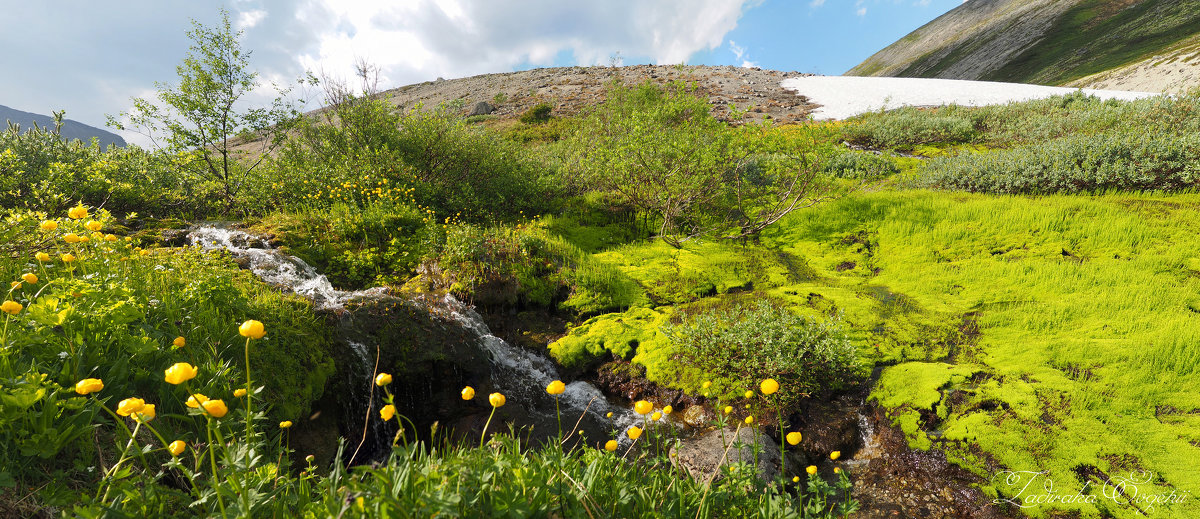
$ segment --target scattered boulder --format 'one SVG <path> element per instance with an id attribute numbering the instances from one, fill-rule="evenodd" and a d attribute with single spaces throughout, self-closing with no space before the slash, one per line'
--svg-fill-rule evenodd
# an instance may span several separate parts
<path id="1" fill-rule="evenodd" d="M 468 116 L 478 116 L 491 114 L 495 109 L 492 105 L 486 102 L 481 101 L 475 104 L 474 106 L 468 114 Z"/>
<path id="2" fill-rule="evenodd" d="M 762 432 L 756 427 L 745 427 L 736 429 L 728 427 L 723 430 L 716 429 L 684 441 L 677 446 L 672 448 L 670 453 L 673 463 L 686 471 L 694 478 L 700 481 L 708 481 L 721 466 L 743 462 L 755 466 L 754 446 L 757 441 L 759 450 L 756 470 L 762 479 L 769 481 L 780 475 L 780 454 L 778 442 Z M 789 474 L 794 473 L 808 462 L 795 450 L 788 452 L 786 463 Z"/>

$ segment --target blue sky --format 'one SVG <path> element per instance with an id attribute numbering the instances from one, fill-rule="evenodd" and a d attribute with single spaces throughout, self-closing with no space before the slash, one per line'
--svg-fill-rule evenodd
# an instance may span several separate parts
<path id="1" fill-rule="evenodd" d="M 625 63 L 733 65 L 837 75 L 923 24 L 961 4 L 961 0 L 606 0 L 592 2 L 553 0 L 220 0 L 127 0 L 111 2 L 0 0 L 0 48 L 21 50 L 1 54 L 0 67 L 7 79 L 0 83 L 0 105 L 45 114 L 63 108 L 68 118 L 101 127 L 107 115 L 129 110 L 131 97 L 153 97 L 156 82 L 172 82 L 189 45 L 186 33 L 193 19 L 210 26 L 218 23 L 220 6 L 228 10 L 236 26 L 244 31 L 243 46 L 253 51 L 252 64 L 264 80 L 287 84 L 308 71 L 344 78 L 350 77 L 354 60 L 360 57 L 380 67 L 383 89 L 430 80 L 556 65 L 605 65 L 619 52 Z M 122 133 L 129 141 L 140 142 L 138 134 Z"/>

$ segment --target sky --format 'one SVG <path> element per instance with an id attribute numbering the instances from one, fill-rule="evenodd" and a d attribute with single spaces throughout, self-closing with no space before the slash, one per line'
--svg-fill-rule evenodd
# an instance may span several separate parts
<path id="1" fill-rule="evenodd" d="M 210 27 L 219 24 L 222 6 L 242 33 L 242 47 L 252 51 L 251 66 L 265 83 L 247 102 L 263 104 L 271 98 L 270 83 L 288 87 L 307 72 L 342 79 L 353 79 L 353 63 L 360 59 L 379 67 L 382 90 L 443 77 L 447 79 L 548 66 L 631 64 L 674 64 L 754 66 L 771 69 L 838 75 L 918 27 L 957 6 L 966 0 L 537 0 L 122 0 L 117 3 L 73 0 L 0 0 L 0 105 L 45 115 L 65 109 L 67 118 L 104 128 L 107 113 L 116 116 L 131 109 L 133 97 L 154 99 L 157 85 L 177 83 L 176 68 L 190 50 L 187 34 L 194 21 Z M 318 107 L 320 94 L 312 88 L 293 90 L 293 97 L 309 99 L 306 110 Z M 132 143 L 147 144 L 143 136 L 127 131 L 119 133 Z"/>

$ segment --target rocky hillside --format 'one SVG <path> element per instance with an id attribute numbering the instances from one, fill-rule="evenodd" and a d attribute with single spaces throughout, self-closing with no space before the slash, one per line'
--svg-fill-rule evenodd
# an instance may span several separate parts
<path id="1" fill-rule="evenodd" d="M 1178 91 L 1200 85 L 1200 4 L 1200 0 L 970 0 L 883 49 L 846 73 L 850 75 L 920 77 L 1001 81 L 1155 91 Z"/>
<path id="2" fill-rule="evenodd" d="M 103 149 L 110 145 L 125 146 L 126 144 L 123 138 L 116 134 L 69 119 L 64 119 L 60 134 L 67 139 L 78 139 L 88 143 L 94 137 L 98 138 Z M 3 125 L 0 130 L 6 129 L 9 124 L 19 124 L 23 130 L 32 128 L 34 124 L 43 127 L 53 129 L 54 121 L 52 117 L 18 110 L 0 105 L 0 121 Z"/>

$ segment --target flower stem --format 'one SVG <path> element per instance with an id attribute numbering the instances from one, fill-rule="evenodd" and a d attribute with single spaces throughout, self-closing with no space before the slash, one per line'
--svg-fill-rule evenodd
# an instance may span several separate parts
<path id="1" fill-rule="evenodd" d="M 484 444 L 484 441 L 486 437 L 487 430 L 494 415 L 496 410 L 494 405 L 486 423 L 485 421 L 485 426 L 481 435 L 480 448 L 482 448 Z"/>
<path id="2" fill-rule="evenodd" d="M 246 413 L 245 417 L 246 423 L 246 441 L 248 446 L 250 444 L 252 432 L 252 422 L 253 414 L 251 402 L 252 393 L 251 388 L 251 373 L 249 359 L 249 347 L 251 339 L 247 336 L 244 349 L 245 359 L 246 381 Z"/>
<path id="3" fill-rule="evenodd" d="M 212 474 L 211 479 L 212 485 L 218 501 L 222 518 L 227 518 L 227 516 L 221 495 L 220 488 L 218 482 L 218 473 L 215 455 L 215 446 L 212 435 L 212 419 L 206 415 L 207 424 L 206 429 Z"/>

